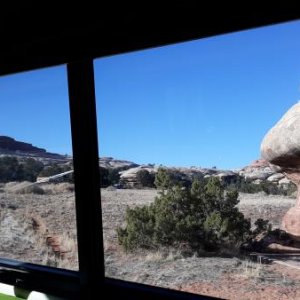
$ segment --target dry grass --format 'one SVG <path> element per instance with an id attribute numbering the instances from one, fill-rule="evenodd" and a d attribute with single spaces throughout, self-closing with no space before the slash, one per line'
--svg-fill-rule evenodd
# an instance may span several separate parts
<path id="1" fill-rule="evenodd" d="M 44 195 L 42 194 L 50 195 L 54 194 L 54 195 L 67 193 L 72 192 L 74 192 L 74 184 L 64 182 L 62 183 L 49 183 L 39 184 L 37 185 L 27 181 L 22 181 L 24 182 L 10 182 L 5 184 L 4 183 L 2 187 L 0 187 L 4 192 L 20 194 L 33 194 Z"/>
<path id="2" fill-rule="evenodd" d="M 19 194 L 35 194 L 42 195 L 44 194 L 44 190 L 39 186 L 37 185 L 33 185 L 33 183 L 28 181 L 24 181 L 22 182 L 10 182 L 5 184 L 3 188 L 3 192 Z"/>
<path id="3" fill-rule="evenodd" d="M 36 185 L 32 185 L 25 187 L 21 189 L 16 190 L 15 193 L 24 194 L 34 194 L 41 195 L 45 194 L 45 191 L 40 186 Z"/>
<path id="4" fill-rule="evenodd" d="M 64 192 L 58 195 L 19 194 L 21 193 L 10 192 L 0 193 L 0 235 L 1 239 L 0 246 L 0 256 L 40 264 L 45 264 L 48 260 L 49 264 L 70 269 L 78 270 L 78 263 L 76 239 L 75 207 L 74 198 L 74 194 L 70 192 Z M 52 248 L 47 245 L 47 239 L 50 235 L 58 237 L 59 245 L 61 250 L 60 254 L 54 252 Z M 16 185 L 10 184 L 9 187 Z"/>
<path id="5" fill-rule="evenodd" d="M 183 257 L 181 252 L 175 249 L 163 249 L 159 250 L 150 252 L 149 251 L 140 256 L 147 262 L 167 262 L 174 261 L 178 259 L 182 259 Z"/>
<path id="6" fill-rule="evenodd" d="M 54 194 L 54 195 L 67 193 L 74 192 L 74 184 L 64 182 L 62 183 L 56 183 L 58 184 L 53 183 L 43 184 L 42 186 L 45 192 L 45 194 L 50 195 Z"/>
<path id="7" fill-rule="evenodd" d="M 241 265 L 242 272 L 241 270 L 240 276 L 245 277 L 249 279 L 257 279 L 261 277 L 262 275 L 263 267 L 261 261 L 255 262 L 248 260 L 246 260 L 242 262 L 242 267 Z"/>

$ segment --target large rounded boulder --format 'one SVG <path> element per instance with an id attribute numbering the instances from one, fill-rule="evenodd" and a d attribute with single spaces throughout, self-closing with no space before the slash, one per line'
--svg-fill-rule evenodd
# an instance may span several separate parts
<path id="1" fill-rule="evenodd" d="M 288 110 L 274 127 L 270 129 L 264 138 L 261 145 L 261 152 L 262 158 L 266 160 L 272 164 L 285 168 L 300 168 L 300 101 Z"/>
<path id="2" fill-rule="evenodd" d="M 261 145 L 261 157 L 271 164 L 279 166 L 283 174 L 285 174 L 287 178 L 296 184 L 298 189 L 298 194 L 296 204 L 285 215 L 282 222 L 282 228 L 294 239 L 300 241 L 300 163 L 300 101 L 288 110 L 274 127 L 270 129 L 264 138 Z"/>

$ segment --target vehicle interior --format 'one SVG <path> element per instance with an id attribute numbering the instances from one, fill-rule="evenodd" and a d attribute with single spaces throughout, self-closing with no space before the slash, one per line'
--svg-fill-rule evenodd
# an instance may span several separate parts
<path id="1" fill-rule="evenodd" d="M 64 3 L 24 1 L 2 5 L 0 21 L 1 42 L 0 57 L 0 75 L 3 76 L 65 64 L 67 69 L 75 186 L 79 271 L 72 271 L 37 265 L 25 262 L 12 260 L 5 257 L 0 257 L 0 283 L 11 286 L 18 291 L 35 291 L 53 296 L 48 299 L 209 299 L 215 298 L 113 279 L 105 277 L 103 243 L 102 235 L 100 182 L 96 108 L 95 103 L 95 89 L 93 63 L 94 59 L 187 41 L 296 20 L 300 18 L 300 9 L 281 2 L 270 4 L 266 7 L 252 3 L 224 4 L 194 1 L 174 1 L 167 6 L 150 1 L 133 4 L 129 2 L 98 2 L 74 1 L 69 4 Z M 85 174 L 89 174 L 88 181 Z"/>

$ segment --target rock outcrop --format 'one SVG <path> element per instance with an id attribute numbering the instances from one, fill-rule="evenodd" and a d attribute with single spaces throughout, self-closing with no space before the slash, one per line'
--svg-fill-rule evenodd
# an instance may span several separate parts
<path id="1" fill-rule="evenodd" d="M 300 102 L 291 107 L 284 115 L 274 127 L 270 129 L 270 130 L 264 138 L 261 145 L 261 149 L 262 157 L 266 160 L 272 164 L 282 167 L 286 169 L 293 168 L 300 168 Z"/>
<path id="2" fill-rule="evenodd" d="M 36 147 L 31 144 L 23 142 L 17 141 L 14 139 L 10 137 L 6 136 L 0 136 L 0 149 L 3 151 L 20 151 L 30 153 L 46 153 L 46 150 L 41 148 Z"/>
<path id="3" fill-rule="evenodd" d="M 245 178 L 246 180 L 249 179 L 253 181 L 258 180 L 264 180 L 274 175 L 274 172 L 278 171 L 276 169 L 271 167 L 269 163 L 265 160 L 261 159 L 253 162 L 250 165 L 243 168 L 239 171 L 239 175 Z"/>
<path id="4" fill-rule="evenodd" d="M 132 168 L 138 167 L 139 165 L 135 163 L 130 161 L 124 160 L 115 159 L 111 157 L 101 157 L 99 160 L 99 162 L 100 166 L 107 169 L 111 169 L 126 170 Z"/>
<path id="5" fill-rule="evenodd" d="M 262 158 L 269 162 L 271 165 L 275 165 L 281 168 L 281 173 L 285 174 L 288 179 L 295 183 L 298 189 L 298 193 L 295 206 L 290 209 L 283 218 L 282 227 L 287 232 L 296 240 L 300 240 L 300 103 L 298 103 L 289 109 L 274 127 L 267 133 L 262 142 L 261 147 L 261 152 Z"/>
<path id="6" fill-rule="evenodd" d="M 134 167 L 124 171 L 121 171 L 120 174 L 121 181 L 128 187 L 135 187 L 139 185 L 139 183 L 137 179 L 137 173 L 142 170 L 147 170 L 149 173 L 154 174 L 156 173 L 158 168 L 153 166 L 149 166 L 145 165 L 147 166 L 140 166 Z"/>
<path id="7" fill-rule="evenodd" d="M 281 173 L 281 168 L 269 164 L 266 160 L 260 159 L 239 170 L 222 170 L 214 168 L 188 167 L 168 167 L 162 166 L 178 176 L 183 181 L 188 181 L 192 182 L 194 178 L 201 178 L 218 177 L 223 183 L 235 183 L 243 178 L 247 181 L 255 184 L 259 184 L 266 181 L 283 188 L 288 188 L 291 182 L 290 180 L 285 177 L 285 174 Z M 118 169 L 123 183 L 128 187 L 134 187 L 138 185 L 136 175 L 139 170 L 146 169 L 150 174 L 155 174 L 160 166 L 152 164 L 144 165 L 139 165 L 129 161 L 116 159 L 109 157 L 104 157 L 100 159 L 100 166 L 109 169 Z"/>
<path id="8" fill-rule="evenodd" d="M 45 149 L 36 147 L 29 143 L 18 141 L 10 137 L 6 136 L 0 136 L 0 155 L 9 155 L 23 157 L 33 157 L 47 159 L 51 159 L 56 160 L 63 161 L 67 160 L 66 156 L 60 155 L 61 154 L 51 153 L 47 152 Z"/>

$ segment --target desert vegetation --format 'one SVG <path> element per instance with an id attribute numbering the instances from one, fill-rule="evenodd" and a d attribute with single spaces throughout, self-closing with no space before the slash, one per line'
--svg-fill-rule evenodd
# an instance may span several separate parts
<path id="1" fill-rule="evenodd" d="M 294 186 L 290 184 L 290 192 L 286 187 L 264 180 L 257 183 L 235 175 L 230 177 L 205 176 L 197 172 L 192 177 L 180 170 L 162 167 L 153 172 L 153 165 L 137 169 L 134 185 L 128 185 L 122 178 L 121 173 L 128 168 L 121 165 L 104 167 L 100 164 L 103 224 L 106 276 L 160 286 L 218 296 L 222 296 L 221 289 L 216 288 L 215 283 L 228 290 L 228 298 L 254 286 L 293 295 L 297 287 L 297 274 L 291 274 L 289 269 L 254 261 L 244 247 L 254 243 L 255 237 L 268 232 L 278 232 L 282 217 L 295 200 L 289 195 L 294 193 Z M 76 222 L 75 218 L 74 187 L 72 181 L 65 179 L 59 183 L 46 183 L 33 186 L 28 185 L 32 180 L 23 181 L 24 177 L 13 177 L 13 170 L 25 168 L 27 158 L 13 160 L 4 159 L 8 164 L 7 179 L 0 180 L 0 230 L 2 241 L 0 248 L 0 256 L 41 264 L 69 269 L 77 269 Z M 68 165 L 64 163 L 40 164 L 37 159 L 36 167 L 31 161 L 33 176 L 53 175 L 57 172 L 65 171 Z M 231 286 L 226 286 L 227 281 L 232 282 Z M 259 293 L 252 299 L 259 299 Z M 286 284 L 290 290 L 286 290 Z"/>
<path id="2" fill-rule="evenodd" d="M 267 180 L 262 180 L 258 183 L 254 183 L 252 180 L 246 179 L 241 176 L 239 176 L 237 180 L 234 182 L 225 183 L 228 189 L 229 188 L 234 188 L 238 190 L 239 192 L 248 193 L 258 193 L 263 192 L 268 195 L 280 195 L 289 196 L 294 195 L 297 189 L 295 184 L 291 182 L 290 182 L 283 186 L 284 185 L 279 185 L 275 183 L 271 182 Z"/>
<path id="3" fill-rule="evenodd" d="M 21 184 L 11 182 L 2 185 L 0 196 L 0 235 L 1 239 L 0 248 L 0 256 L 28 262 L 69 269 L 78 269 L 76 233 L 75 206 L 74 200 L 73 185 L 69 183 L 49 183 L 39 186 L 35 186 L 27 187 L 13 191 L 12 186 Z"/>
<path id="4" fill-rule="evenodd" d="M 271 299 L 297 299 L 296 292 L 299 287 L 298 280 L 299 276 L 296 269 L 274 264 L 258 261 L 247 252 L 241 251 L 234 245 L 217 249 L 205 249 L 201 251 L 194 251 L 185 243 L 176 243 L 171 246 L 158 244 L 153 247 L 136 247 L 126 251 L 123 245 L 119 243 L 116 227 L 125 229 L 127 225 L 126 218 L 126 210 L 151 206 L 155 201 L 155 197 L 160 197 L 159 190 L 153 189 L 120 189 L 106 188 L 101 190 L 103 213 L 103 232 L 105 247 L 105 256 L 106 276 L 121 279 L 188 291 L 220 297 L 231 299 L 267 299 L 271 295 Z M 243 214 L 245 219 L 251 219 L 251 232 L 258 228 L 259 232 L 263 226 L 265 231 L 269 230 L 268 224 L 272 225 L 274 231 L 280 227 L 281 220 L 286 211 L 292 206 L 295 200 L 289 197 L 280 195 L 267 195 L 263 192 L 251 194 L 239 193 L 237 208 Z M 259 219 L 264 220 L 269 219 L 270 223 L 253 224 Z M 287 294 L 286 298 L 281 298 L 283 292 Z"/>
<path id="5" fill-rule="evenodd" d="M 132 209 L 128 208 L 126 212 L 126 228 L 118 228 L 118 237 L 121 244 L 127 250 L 133 249 L 139 247 L 156 249 L 160 246 L 172 246 L 180 248 L 184 245 L 194 252 L 201 250 L 216 250 L 220 248 L 240 243 L 246 240 L 251 234 L 250 229 L 251 225 L 249 220 L 245 219 L 236 207 L 238 194 L 235 190 L 225 191 L 220 182 L 217 178 L 210 178 L 206 184 L 199 181 L 194 181 L 191 188 L 185 188 L 179 184 L 175 184 L 168 175 L 162 176 L 163 171 L 158 173 L 164 180 L 159 178 L 155 181 L 160 191 L 154 202 L 147 206 L 137 207 Z"/>
<path id="6" fill-rule="evenodd" d="M 24 181 L 35 182 L 38 177 L 47 177 L 71 170 L 71 165 L 64 163 L 59 164 L 57 163 L 45 164 L 42 162 L 33 158 L 27 158 L 22 157 L 22 159 L 12 156 L 2 156 L 0 159 L 0 182 L 4 183 L 11 182 L 20 182 Z M 70 177 L 62 179 L 66 181 L 72 182 L 73 178 Z"/>
<path id="7" fill-rule="evenodd" d="M 174 242 L 172 246 L 159 244 L 149 248 L 138 247 L 125 251 L 123 245 L 119 244 L 116 228 L 126 228 L 126 208 L 133 209 L 151 206 L 161 195 L 162 189 L 151 188 L 123 189 L 108 187 L 101 189 L 101 193 L 103 212 L 103 232 L 105 247 L 105 264 L 106 276 L 149 284 L 222 297 L 224 291 L 226 298 L 240 299 L 245 290 L 257 291 L 251 299 L 260 299 L 264 289 L 276 298 L 282 292 L 286 293 L 292 300 L 298 287 L 296 270 L 293 274 L 288 268 L 271 264 L 263 264 L 238 255 L 235 246 L 211 250 L 208 246 L 203 252 L 191 251 L 191 247 L 182 242 Z M 28 190 L 22 193 L 14 192 L 10 189 L 13 183 L 2 184 L 0 196 L 1 213 L 0 218 L 0 227 L 2 242 L 0 246 L 0 256 L 7 257 L 42 264 L 70 269 L 77 269 L 76 227 L 73 186 L 69 183 L 50 183 L 39 185 L 44 194 L 36 194 Z M 236 208 L 243 214 L 245 220 L 250 218 L 254 221 L 250 228 L 255 229 L 254 220 L 270 218 L 270 223 L 277 229 L 280 225 L 280 221 L 286 210 L 294 204 L 294 199 L 280 195 L 267 195 L 263 193 L 248 194 L 238 193 Z M 224 198 L 227 192 L 224 188 Z M 163 192 L 167 195 L 168 189 Z M 179 194 L 185 190 L 181 189 Z"/>
<path id="8" fill-rule="evenodd" d="M 207 180 L 195 180 L 190 187 L 186 187 L 169 174 L 166 169 L 160 169 L 157 174 L 154 182 L 159 191 L 158 195 L 150 205 L 126 209 L 126 227 L 117 229 L 119 243 L 123 246 L 126 251 L 141 247 L 147 249 L 159 249 L 160 246 L 167 247 L 171 246 L 177 249 L 183 249 L 191 254 L 198 254 L 204 251 L 215 251 L 230 248 L 238 248 L 244 243 L 252 239 L 257 235 L 264 231 L 271 231 L 271 226 L 268 222 L 268 220 L 258 219 L 254 222 L 255 227 L 251 230 L 251 221 L 244 216 L 238 209 L 237 204 L 239 203 L 237 190 L 233 189 L 226 190 L 218 178 L 212 177 Z"/>
<path id="9" fill-rule="evenodd" d="M 0 158 L 0 182 L 21 181 L 36 181 L 37 177 L 44 167 L 43 163 L 40 162 L 32 158 L 26 158 L 21 162 L 15 157 L 5 156 Z"/>

